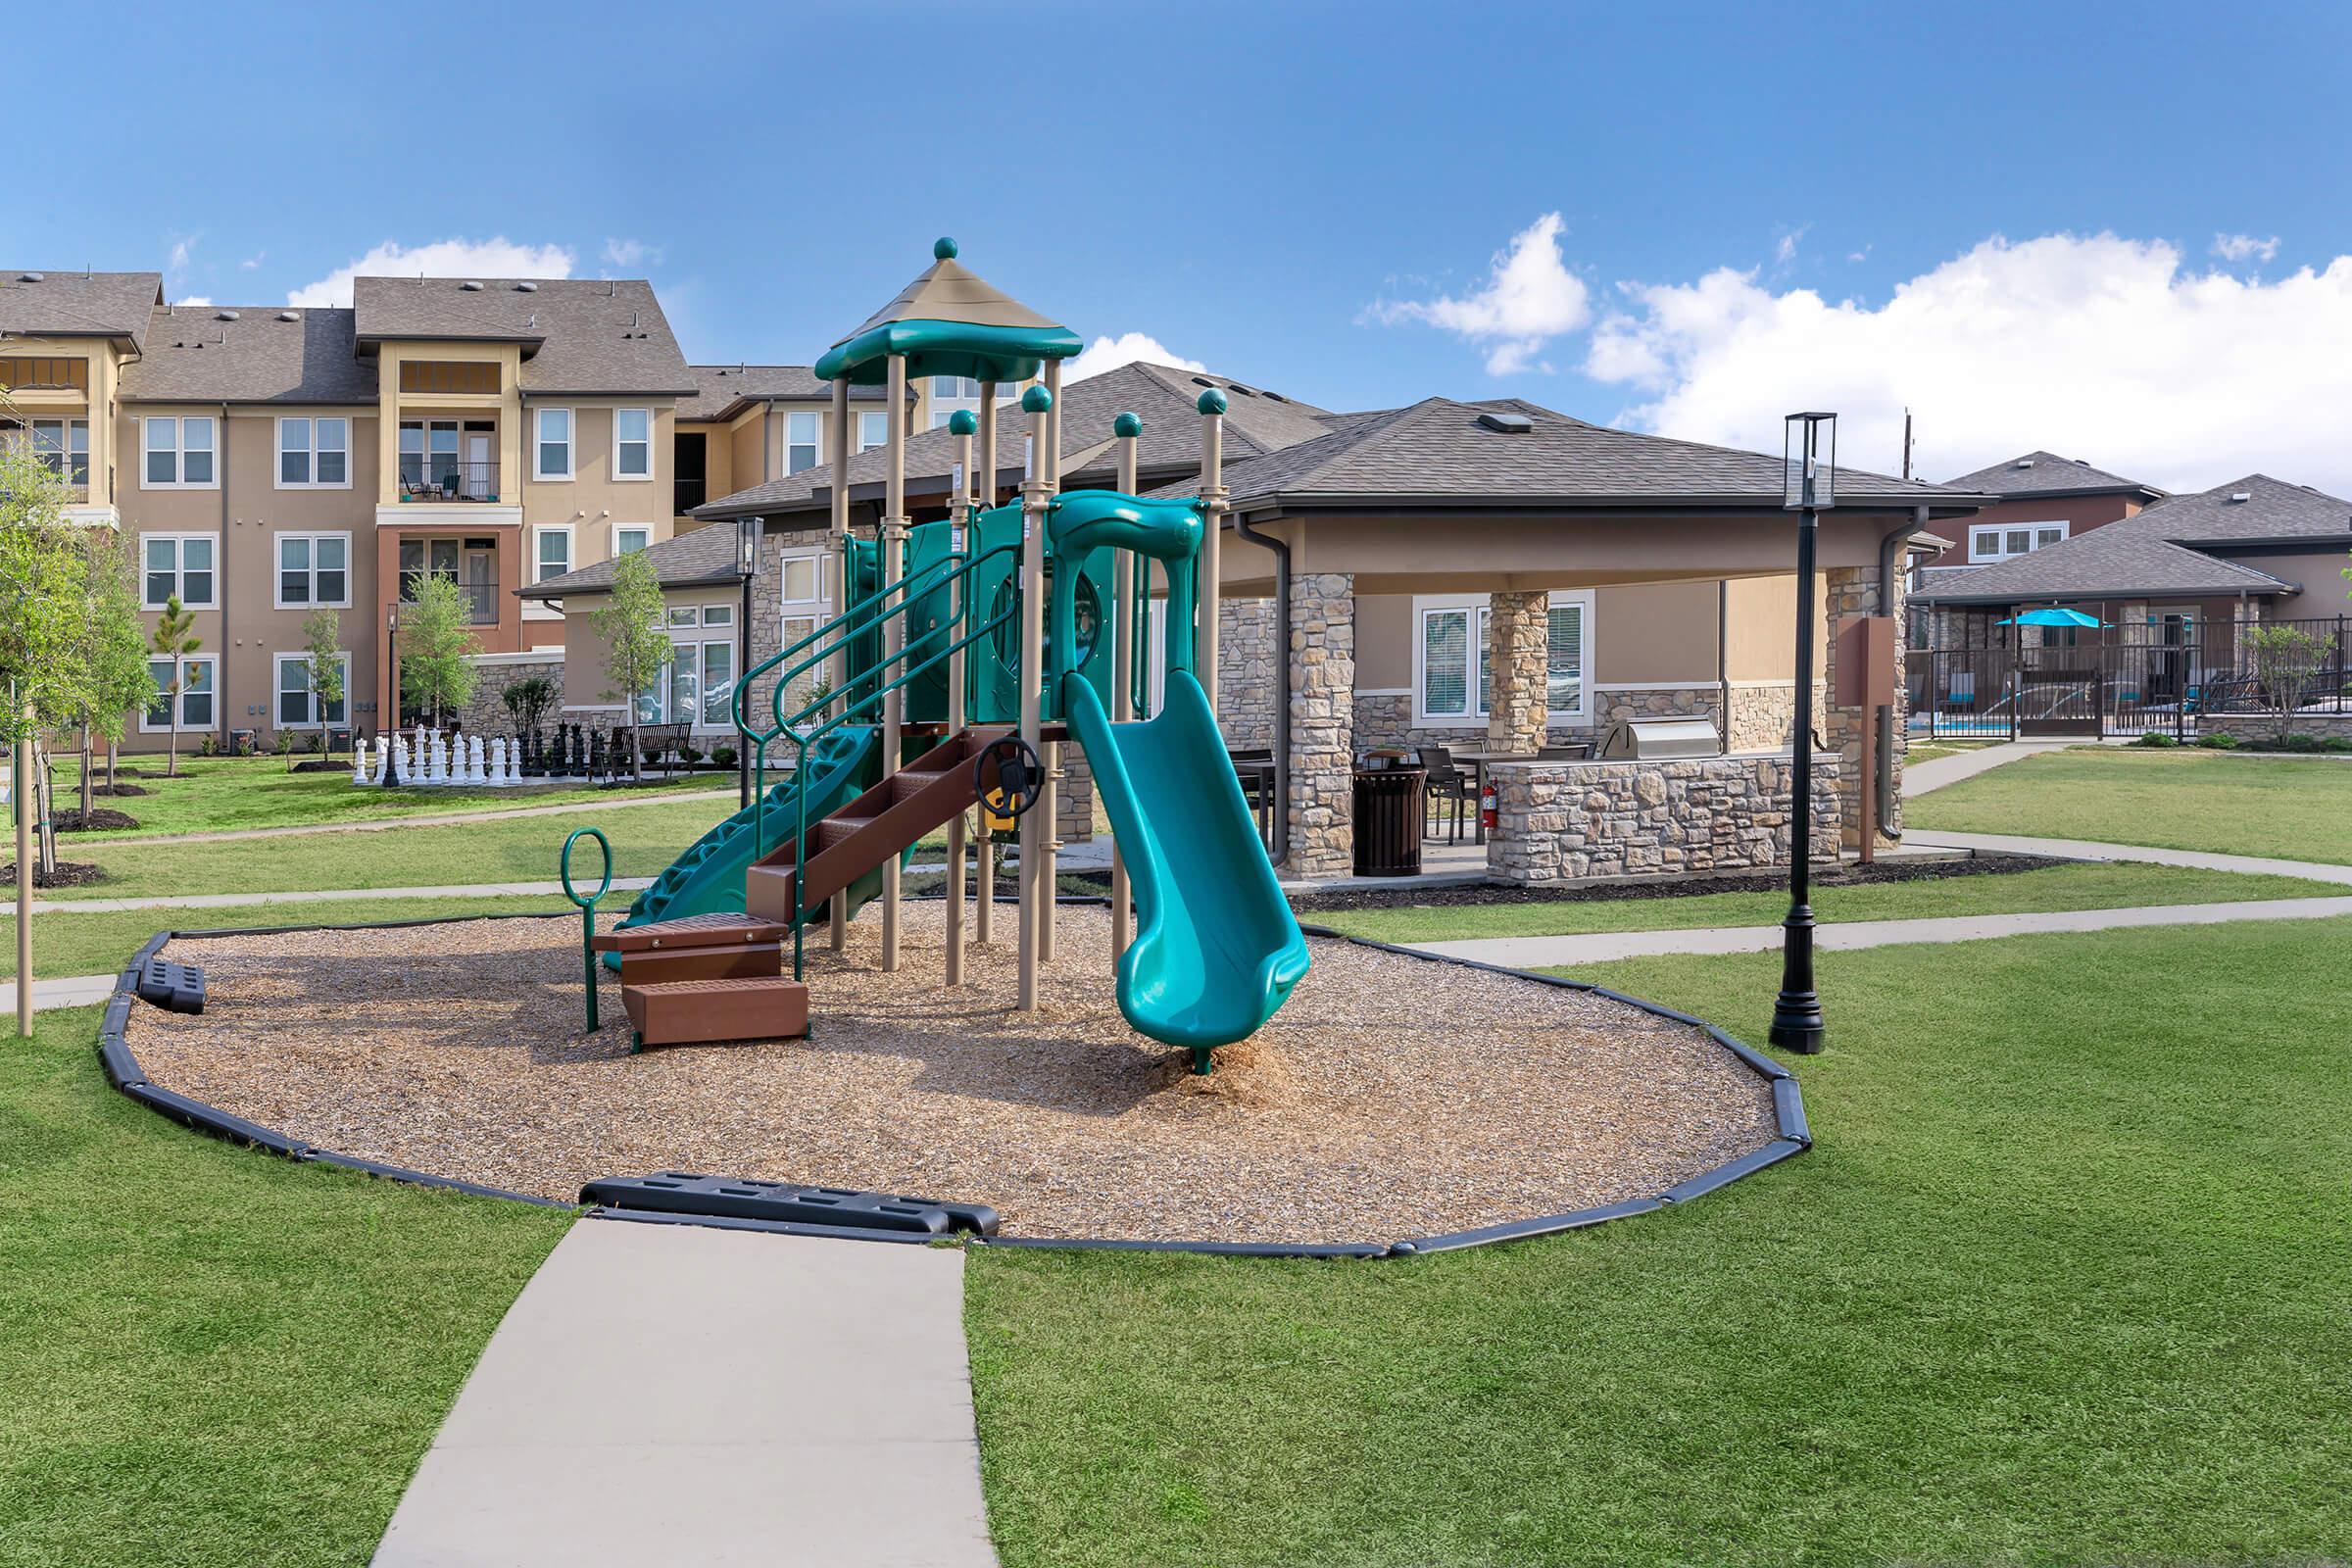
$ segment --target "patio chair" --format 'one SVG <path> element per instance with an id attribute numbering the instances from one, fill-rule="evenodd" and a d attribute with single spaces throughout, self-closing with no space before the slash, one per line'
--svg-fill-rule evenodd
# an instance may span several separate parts
<path id="1" fill-rule="evenodd" d="M 1458 843 L 1466 809 L 1474 812 L 1478 808 L 1474 773 L 1452 760 L 1449 748 L 1425 744 L 1417 750 L 1425 775 L 1425 812 L 1434 811 L 1449 804 L 1451 810 L 1446 839 L 1447 844 Z M 1435 838 L 1435 834 L 1429 831 L 1425 815 L 1424 838 Z"/>

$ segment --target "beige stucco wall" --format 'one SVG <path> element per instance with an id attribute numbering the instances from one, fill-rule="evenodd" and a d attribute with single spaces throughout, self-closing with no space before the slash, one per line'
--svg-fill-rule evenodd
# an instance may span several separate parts
<path id="1" fill-rule="evenodd" d="M 1711 581 L 1607 587 L 1594 594 L 1593 677 L 1599 684 L 1697 684 L 1717 680 L 1718 583 Z"/>
<path id="2" fill-rule="evenodd" d="M 1729 634 L 1727 640 L 1727 675 L 1734 682 L 1766 680 L 1788 681 L 1793 675 L 1797 578 L 1792 574 L 1734 581 L 1729 586 Z M 1816 632 L 1815 677 L 1825 669 L 1826 611 Z M 1816 606 L 1826 606 L 1826 592 L 1817 581 Z"/>
<path id="3" fill-rule="evenodd" d="M 612 710 L 622 705 L 605 695 L 611 684 L 605 643 L 596 634 L 591 616 L 606 604 L 607 595 L 582 593 L 564 601 L 562 645 L 564 652 L 563 705 L 568 716 L 585 718 L 568 710 Z M 740 607 L 741 589 L 727 585 L 663 590 L 663 604 L 668 609 L 713 605 Z M 716 636 L 715 630 L 696 634 L 699 639 Z"/>

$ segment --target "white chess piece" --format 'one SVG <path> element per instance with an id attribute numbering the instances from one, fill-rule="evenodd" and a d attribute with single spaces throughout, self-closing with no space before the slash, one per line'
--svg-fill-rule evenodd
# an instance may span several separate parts
<path id="1" fill-rule="evenodd" d="M 352 783 L 354 787 L 364 787 L 369 783 L 367 761 L 368 748 L 365 739 L 355 740 Z"/>
<path id="2" fill-rule="evenodd" d="M 426 754 L 424 782 L 429 785 L 441 785 L 447 782 L 446 742 L 441 732 L 435 730 L 431 735 Z"/>
<path id="3" fill-rule="evenodd" d="M 505 781 L 505 737 L 494 737 L 488 748 L 487 782 L 494 786 L 503 785 Z"/>
<path id="4" fill-rule="evenodd" d="M 468 739 L 468 760 L 466 782 L 470 785 L 482 785 L 488 782 L 485 772 L 483 743 L 478 735 Z"/>
<path id="5" fill-rule="evenodd" d="M 391 737 L 378 734 L 375 751 L 376 760 L 372 783 L 380 787 L 386 783 L 390 759 Z"/>
<path id="6" fill-rule="evenodd" d="M 405 734 L 396 733 L 389 739 L 392 750 L 392 765 L 393 780 L 396 786 L 405 787 L 410 783 L 410 765 L 408 742 Z"/>
<path id="7" fill-rule="evenodd" d="M 523 782 L 521 770 L 521 757 L 522 749 L 519 737 L 514 737 L 508 747 L 505 779 L 506 784 L 518 786 Z"/>

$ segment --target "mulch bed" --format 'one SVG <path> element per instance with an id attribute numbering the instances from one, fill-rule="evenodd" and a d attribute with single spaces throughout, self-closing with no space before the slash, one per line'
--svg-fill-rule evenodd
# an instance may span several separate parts
<path id="1" fill-rule="evenodd" d="M 32 881 L 35 888 L 68 888 L 93 885 L 107 880 L 103 868 L 93 863 L 64 861 L 60 860 L 53 875 L 41 875 L 37 869 Z M 0 864 L 0 885 L 14 886 L 16 882 L 16 863 L 13 859 Z"/>
<path id="2" fill-rule="evenodd" d="M 583 1035 L 578 926 L 567 916 L 175 941 L 167 956 L 205 966 L 209 1005 L 200 1017 L 135 1009 L 130 1044 L 159 1083 L 329 1149 L 566 1200 L 589 1179 L 672 1168 L 987 1201 L 1011 1235 L 1284 1242 L 1384 1241 L 1545 1214 L 1650 1194 L 1767 1144 L 1777 1132 L 1767 1086 L 1702 1032 L 1601 998 L 1333 941 L 1312 942 L 1314 967 L 1268 1028 L 1220 1054 L 1213 1076 L 1190 1075 L 1184 1054 L 1132 1033 L 1115 1009 L 1105 910 L 1066 906 L 1037 1012 L 1018 1013 L 1009 905 L 995 946 L 968 949 L 966 987 L 941 986 L 944 906 L 908 904 L 900 973 L 878 970 L 879 910 L 853 923 L 845 955 L 810 945 L 813 1039 L 631 1054 L 616 979 L 602 978 L 603 1030 Z"/>
<path id="3" fill-rule="evenodd" d="M 57 831 L 65 832 L 116 830 L 135 828 L 140 824 L 136 818 L 123 811 L 101 807 L 92 808 L 86 819 L 79 808 L 56 811 L 52 821 Z"/>

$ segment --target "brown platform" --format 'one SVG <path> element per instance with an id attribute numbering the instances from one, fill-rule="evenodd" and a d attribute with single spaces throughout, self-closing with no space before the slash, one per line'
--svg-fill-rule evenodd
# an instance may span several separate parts
<path id="1" fill-rule="evenodd" d="M 795 1038 L 807 1034 L 808 1011 L 807 985 L 775 976 L 769 978 L 697 979 L 639 985 L 623 982 L 622 1001 L 642 1046 L 658 1046 Z"/>
<path id="2" fill-rule="evenodd" d="M 781 942 L 790 936 L 789 926 L 754 915 L 728 912 L 714 912 L 603 932 L 593 938 L 593 951 L 628 954 L 657 950 L 671 950 Z"/>
<path id="3" fill-rule="evenodd" d="M 640 951 L 621 955 L 621 978 L 624 986 L 698 980 L 750 979 L 775 977 L 783 972 L 783 953 L 779 943 L 764 942 L 736 945 Z"/>
<path id="4" fill-rule="evenodd" d="M 806 888 L 798 886 L 803 870 L 800 843 L 789 839 L 746 870 L 746 905 L 753 915 L 789 923 L 795 911 L 796 897 L 810 910 L 977 802 L 973 760 L 988 744 L 1009 731 L 1000 726 L 960 731 L 810 827 Z"/>

